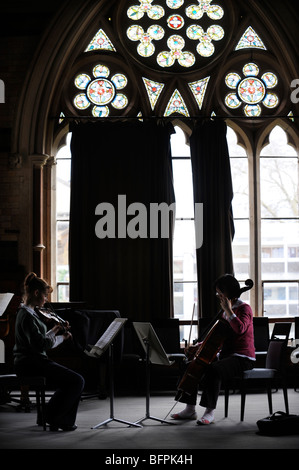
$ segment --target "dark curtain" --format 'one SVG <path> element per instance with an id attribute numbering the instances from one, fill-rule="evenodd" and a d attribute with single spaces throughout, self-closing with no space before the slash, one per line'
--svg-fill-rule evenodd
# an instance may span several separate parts
<path id="1" fill-rule="evenodd" d="M 225 122 L 216 120 L 203 122 L 196 125 L 190 138 L 194 193 L 194 203 L 203 203 L 203 220 L 196 220 L 196 231 L 203 230 L 202 246 L 197 247 L 197 260 L 199 307 L 199 317 L 211 317 L 215 315 L 219 307 L 215 294 L 214 282 L 220 276 L 226 273 L 233 274 L 232 247 L 232 242 L 234 234 L 234 228 L 232 210 L 232 202 L 233 194 L 229 155 L 226 137 L 227 128 Z"/>
<path id="2" fill-rule="evenodd" d="M 149 321 L 155 318 L 169 318 L 173 312 L 172 238 L 173 220 L 170 221 L 169 238 L 150 238 L 150 222 L 148 217 L 147 232 L 148 238 L 120 238 L 118 231 L 118 219 L 120 215 L 128 223 L 138 216 L 138 211 L 131 215 L 121 212 L 118 207 L 119 195 L 126 204 L 125 210 L 134 202 L 145 205 L 149 216 L 151 203 L 165 203 L 169 205 L 174 202 L 174 195 L 171 160 L 170 137 L 174 131 L 171 124 L 138 121 L 120 122 L 105 122 L 72 124 L 72 156 L 70 227 L 69 249 L 70 257 L 70 299 L 86 301 L 97 309 L 118 309 L 122 317 L 138 320 Z M 96 216 L 95 210 L 99 203 L 110 203 L 115 209 L 115 238 L 108 237 L 100 239 L 96 233 L 95 228 L 98 221 L 102 223 L 107 212 Z M 136 230 L 141 229 L 137 223 Z"/>

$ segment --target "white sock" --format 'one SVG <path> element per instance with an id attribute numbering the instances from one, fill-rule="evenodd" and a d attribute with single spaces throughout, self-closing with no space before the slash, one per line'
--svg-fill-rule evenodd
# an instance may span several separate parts
<path id="1" fill-rule="evenodd" d="M 211 408 L 206 408 L 204 413 L 201 419 L 204 420 L 208 420 L 206 421 L 212 422 L 214 419 L 214 412 L 215 410 Z"/>
<path id="2" fill-rule="evenodd" d="M 191 405 L 187 404 L 186 405 L 185 409 L 178 413 L 177 414 L 181 416 L 183 418 L 190 417 L 195 411 L 195 405 Z"/>

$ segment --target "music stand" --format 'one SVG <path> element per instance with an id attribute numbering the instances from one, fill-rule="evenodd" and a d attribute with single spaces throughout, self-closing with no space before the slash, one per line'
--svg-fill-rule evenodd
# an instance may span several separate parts
<path id="1" fill-rule="evenodd" d="M 110 387 L 110 417 L 102 422 L 91 428 L 92 429 L 97 429 L 102 426 L 114 421 L 125 424 L 129 426 L 142 427 L 141 425 L 120 419 L 114 417 L 114 388 L 113 353 L 113 341 L 127 320 L 126 318 L 116 318 L 110 325 L 94 346 L 89 345 L 90 350 L 85 350 L 85 353 L 89 356 L 96 358 L 101 357 L 104 352 L 109 348 L 109 371 L 110 379 L 109 377 Z"/>
<path id="2" fill-rule="evenodd" d="M 144 417 L 134 423 L 137 424 L 149 419 L 163 423 L 170 424 L 175 424 L 159 418 L 150 415 L 150 364 L 152 363 L 162 365 L 167 365 L 169 366 L 173 364 L 173 361 L 170 361 L 154 329 L 150 323 L 138 322 L 133 322 L 133 325 L 143 348 L 146 354 L 146 413 Z"/>

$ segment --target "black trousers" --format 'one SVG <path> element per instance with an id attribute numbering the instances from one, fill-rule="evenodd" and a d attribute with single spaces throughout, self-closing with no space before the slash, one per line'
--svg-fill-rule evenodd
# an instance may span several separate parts
<path id="1" fill-rule="evenodd" d="M 79 402 L 85 383 L 84 378 L 79 374 L 47 358 L 34 357 L 20 360 L 15 364 L 15 371 L 18 376 L 44 376 L 49 384 L 56 390 L 47 404 L 46 411 L 46 420 L 48 424 L 63 426 L 73 426 L 75 423 Z"/>
<path id="2" fill-rule="evenodd" d="M 202 393 L 199 405 L 201 406 L 214 409 L 216 408 L 222 382 L 230 379 L 241 374 L 243 371 L 253 369 L 255 362 L 252 360 L 238 356 L 230 356 L 218 360 L 207 366 L 204 376 L 200 385 L 202 389 Z M 198 388 L 197 388 L 190 394 L 180 391 L 177 392 L 175 400 L 187 404 L 196 405 Z"/>

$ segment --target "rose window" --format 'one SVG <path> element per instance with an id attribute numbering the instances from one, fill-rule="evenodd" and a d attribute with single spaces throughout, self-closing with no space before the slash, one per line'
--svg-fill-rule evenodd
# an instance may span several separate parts
<path id="1" fill-rule="evenodd" d="M 168 68 L 174 66 L 188 68 L 193 67 L 199 60 L 201 66 L 204 59 L 213 56 L 216 51 L 216 43 L 221 41 L 225 35 L 224 29 L 219 23 L 225 16 L 224 9 L 219 5 L 214 5 L 212 0 L 157 0 L 139 0 L 139 5 L 136 0 L 130 0 L 131 5 L 121 9 L 120 21 L 125 27 L 126 33 L 123 37 L 126 44 L 134 54 L 146 64 L 152 67 Z M 136 47 L 132 48 L 134 42 L 138 43 Z"/>
<path id="2" fill-rule="evenodd" d="M 92 76 L 86 73 L 82 73 L 76 76 L 74 80 L 75 87 L 82 92 L 75 95 L 73 102 L 75 106 L 78 110 L 85 110 L 91 107 L 92 115 L 96 117 L 107 117 L 110 113 L 110 105 L 117 110 L 123 110 L 128 104 L 127 96 L 119 92 L 127 86 L 128 81 L 126 76 L 120 73 L 117 73 L 110 77 L 111 71 L 106 65 L 98 64 L 92 69 Z"/>
<path id="3" fill-rule="evenodd" d="M 276 107 L 278 105 L 279 101 L 277 94 L 267 90 L 277 87 L 278 81 L 277 76 L 271 72 L 266 72 L 259 78 L 260 73 L 259 68 L 255 63 L 249 63 L 244 66 L 242 72 L 244 77 L 241 77 L 237 72 L 229 73 L 225 78 L 226 86 L 232 90 L 225 98 L 225 105 L 232 109 L 237 109 L 244 103 L 243 112 L 248 117 L 256 117 L 261 115 L 262 111 L 261 105 L 271 109 Z"/>

